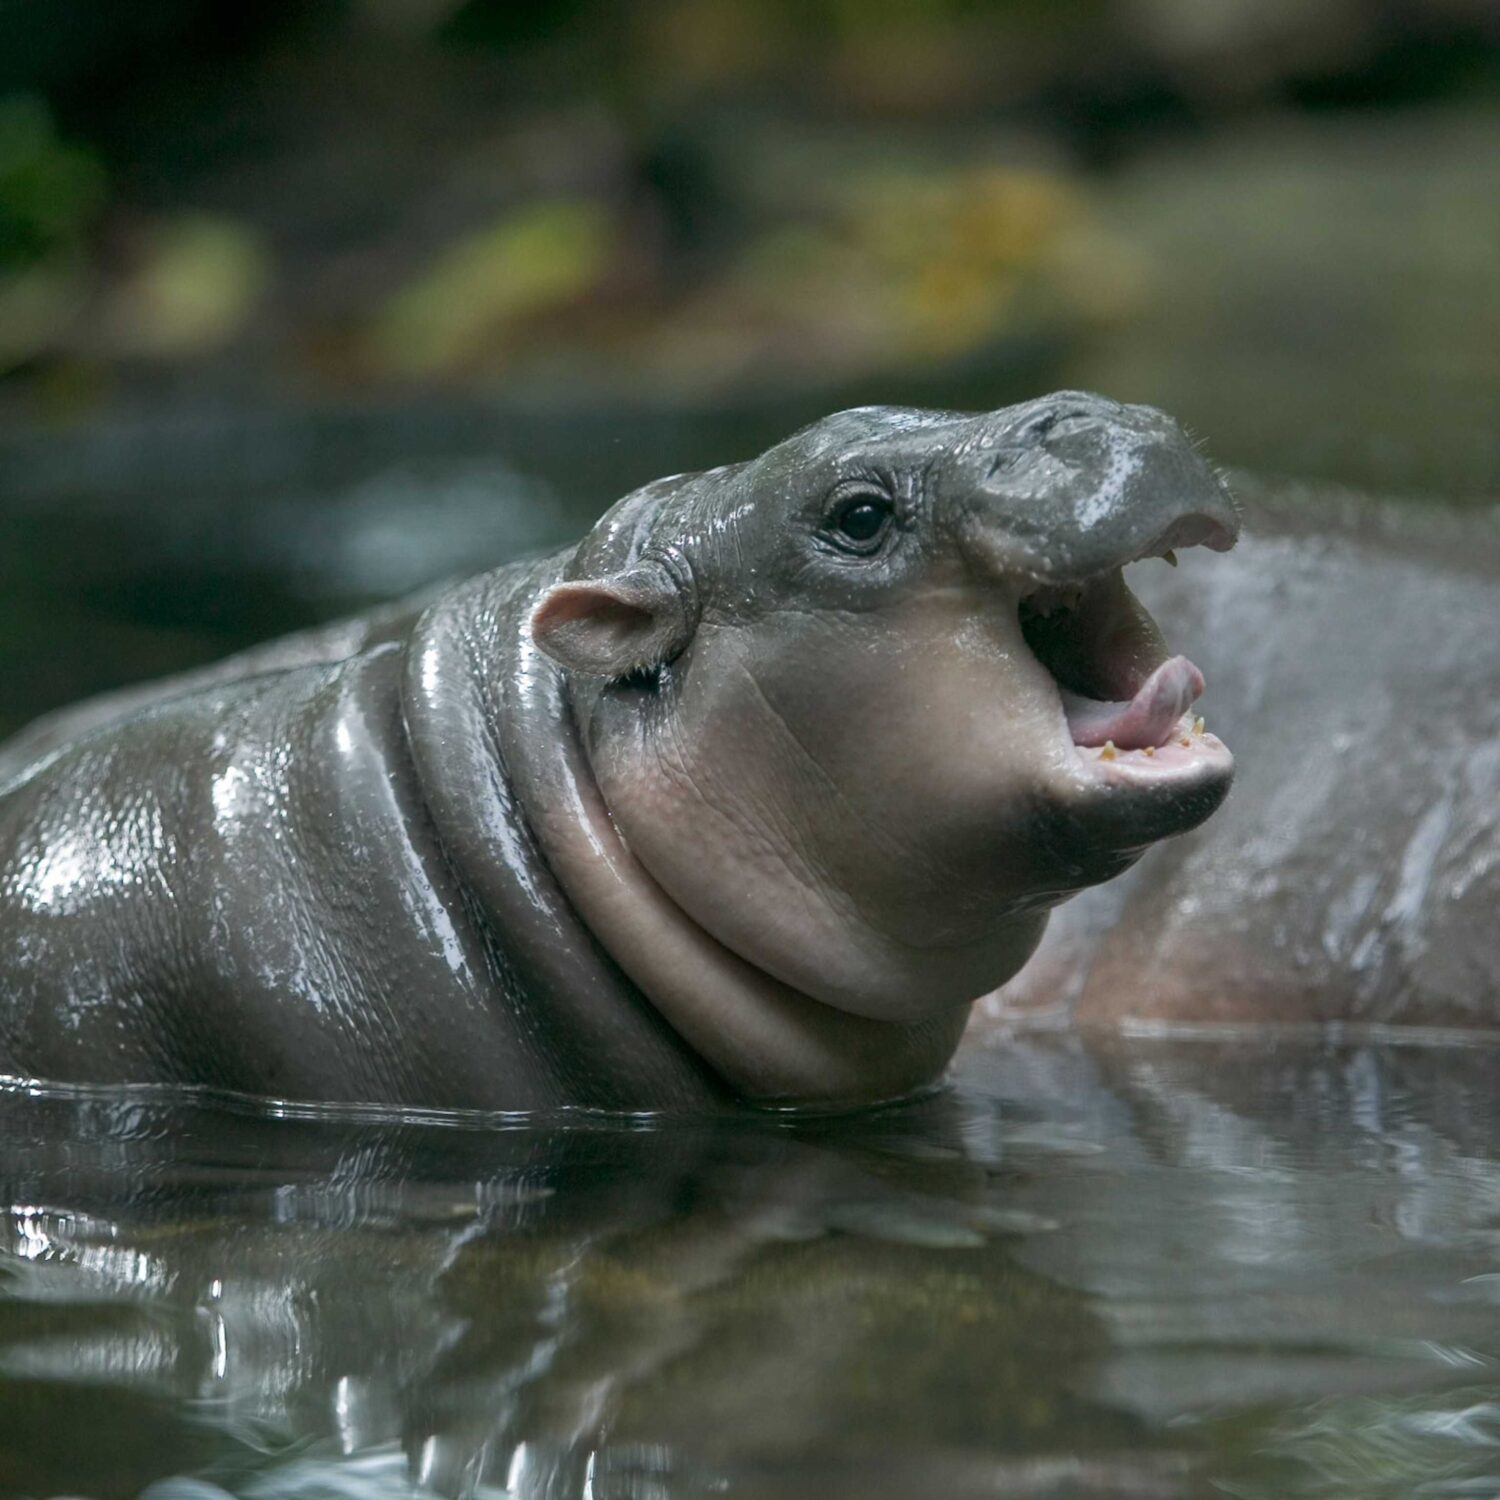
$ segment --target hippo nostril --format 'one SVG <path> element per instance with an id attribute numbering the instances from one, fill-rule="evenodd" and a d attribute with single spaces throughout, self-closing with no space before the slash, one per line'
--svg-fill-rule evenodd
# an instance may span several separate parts
<path id="1" fill-rule="evenodd" d="M 1080 423 L 1092 425 L 1098 421 L 1098 412 L 1083 403 L 1071 403 L 1048 411 L 1027 424 L 1022 435 L 1026 443 L 1039 443 L 1057 434 L 1060 428 L 1070 428 L 1071 424 Z"/>
<path id="2" fill-rule="evenodd" d="M 1060 420 L 1071 414 L 1052 410 L 1043 414 L 1027 425 L 1023 435 L 1026 440 L 1032 442 L 1039 442 L 1047 437 Z"/>
<path id="3" fill-rule="evenodd" d="M 1025 454 L 1026 449 L 1018 445 L 1013 445 L 1000 450 L 992 460 L 986 473 L 986 479 L 992 479 L 1016 467 Z"/>
<path id="4" fill-rule="evenodd" d="M 1087 413 L 1077 407 L 1059 410 L 1049 410 L 1027 422 L 1014 438 L 999 450 L 989 466 L 987 477 L 993 477 L 1015 467 L 1029 451 L 1044 442 L 1058 424 Z"/>
<path id="5" fill-rule="evenodd" d="M 1097 413 L 1083 408 L 1075 408 L 1057 414 L 1049 429 L 1049 435 L 1059 435 L 1059 428 L 1071 432 L 1083 429 L 1092 429 L 1100 426 L 1100 419 Z"/>

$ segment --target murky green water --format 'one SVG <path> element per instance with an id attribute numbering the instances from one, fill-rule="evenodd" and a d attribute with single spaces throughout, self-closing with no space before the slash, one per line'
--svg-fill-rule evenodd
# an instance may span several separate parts
<path id="1" fill-rule="evenodd" d="M 1212 1496 L 1384 1500 L 1500 1494 L 1500 1108 L 1495 1052 L 1254 1042 L 1112 1042 L 1029 1039 L 970 1052 L 951 1093 L 909 1108 L 843 1121 L 706 1123 L 278 1118 L 144 1095 L 0 1096 L 0 1494 L 168 1497 L 462 1495 L 547 1497 L 810 1496 Z"/>

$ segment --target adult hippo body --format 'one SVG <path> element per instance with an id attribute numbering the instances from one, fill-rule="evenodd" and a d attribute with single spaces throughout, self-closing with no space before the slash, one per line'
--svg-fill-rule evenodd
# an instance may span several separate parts
<path id="1" fill-rule="evenodd" d="M 984 1020 L 1130 1028 L 1320 1026 L 1496 1031 L 1500 1010 L 1500 513 L 1381 503 L 1323 486 L 1238 479 L 1245 533 L 1232 555 L 1210 569 L 1152 570 L 1139 583 L 1144 602 L 1185 635 L 1213 685 L 1212 726 L 1234 746 L 1240 766 L 1234 794 L 1210 826 L 1155 850 L 1118 881 L 1085 893 L 1058 911 L 1035 957 L 1017 979 L 980 1007 Z"/>
<path id="2" fill-rule="evenodd" d="M 375 616 L 271 644 L 202 673 L 64 713 L 0 751 L 0 1073 L 99 1083 L 182 1082 L 283 1098 L 509 1110 L 702 1108 L 730 1098 L 842 1105 L 896 1097 L 942 1073 L 974 1002 L 1021 968 L 1058 901 L 1125 868 L 1152 842 L 1201 823 L 1228 790 L 1230 756 L 1187 715 L 1203 679 L 1162 640 L 1119 578 L 1124 563 L 1198 544 L 1227 549 L 1238 526 L 1232 501 L 1172 421 L 1157 412 L 1068 393 L 980 417 L 876 408 L 838 414 L 743 465 L 657 482 L 621 500 L 575 550 L 504 568 Z"/>

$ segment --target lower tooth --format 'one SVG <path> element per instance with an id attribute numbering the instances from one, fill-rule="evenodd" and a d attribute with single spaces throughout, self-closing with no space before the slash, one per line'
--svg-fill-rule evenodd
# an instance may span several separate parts
<path id="1" fill-rule="evenodd" d="M 1099 758 L 1103 760 L 1113 761 L 1116 757 L 1117 752 L 1113 740 L 1107 740 L 1101 750 Z"/>

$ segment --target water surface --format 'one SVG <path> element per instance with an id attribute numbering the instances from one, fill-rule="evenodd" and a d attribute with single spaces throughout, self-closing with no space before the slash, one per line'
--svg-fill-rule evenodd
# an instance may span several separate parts
<path id="1" fill-rule="evenodd" d="M 274 1119 L 220 1102 L 129 1091 L 0 1094 L 0 1493 L 191 1500 L 280 1496 L 678 1497 L 683 1496 L 1214 1496 L 1389 1500 L 1500 1494 L 1500 1108 L 1494 1051 L 1277 1040 L 1174 1042 L 1027 1038 L 971 1050 L 950 1092 L 905 1108 L 840 1120 L 458 1120 L 293 1112 Z"/>

